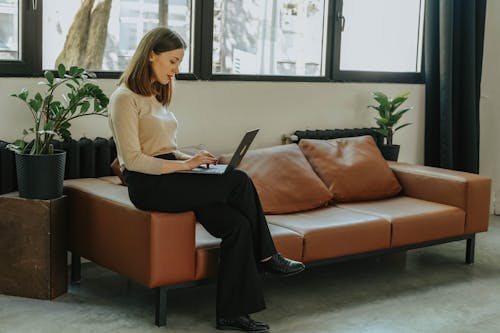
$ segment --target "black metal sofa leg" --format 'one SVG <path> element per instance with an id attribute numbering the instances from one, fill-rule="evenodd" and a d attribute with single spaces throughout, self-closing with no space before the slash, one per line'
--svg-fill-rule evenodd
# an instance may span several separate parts
<path id="1" fill-rule="evenodd" d="M 168 287 L 156 287 L 158 288 L 154 288 L 155 296 L 155 323 L 158 327 L 165 326 L 166 324 L 167 299 L 167 293 Z"/>
<path id="2" fill-rule="evenodd" d="M 475 247 L 475 235 L 474 233 L 471 237 L 467 239 L 466 254 L 466 263 L 469 264 L 470 264 L 474 263 Z"/>
<path id="3" fill-rule="evenodd" d="M 81 279 L 81 257 L 73 252 L 71 254 L 71 283 L 80 283 Z"/>

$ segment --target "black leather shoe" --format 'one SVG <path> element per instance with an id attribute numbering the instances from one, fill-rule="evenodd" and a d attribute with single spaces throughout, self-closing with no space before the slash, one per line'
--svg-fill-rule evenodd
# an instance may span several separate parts
<path id="1" fill-rule="evenodd" d="M 268 329 L 270 329 L 270 327 L 267 323 L 255 320 L 256 319 L 251 319 L 257 324 L 263 326 Z M 248 314 L 247 317 L 249 317 Z"/>
<path id="2" fill-rule="evenodd" d="M 277 253 L 272 255 L 271 259 L 264 262 L 259 262 L 259 269 L 267 273 L 280 275 L 287 276 L 293 275 L 301 272 L 305 269 L 305 265 L 301 262 L 296 261 L 283 257 L 281 254 Z"/>
<path id="3" fill-rule="evenodd" d="M 269 326 L 265 323 L 254 320 L 247 315 L 245 316 L 241 316 L 233 318 L 223 318 L 221 317 L 217 318 L 216 328 L 220 330 L 238 330 L 247 332 L 262 333 L 269 331 Z"/>

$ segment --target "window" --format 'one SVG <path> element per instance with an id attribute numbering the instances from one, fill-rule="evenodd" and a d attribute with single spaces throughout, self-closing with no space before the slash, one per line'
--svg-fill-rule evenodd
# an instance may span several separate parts
<path id="1" fill-rule="evenodd" d="M 424 6 L 424 0 L 344 0 L 339 3 L 338 17 L 340 34 L 340 51 L 337 76 L 342 76 L 342 72 L 346 72 L 352 77 L 356 77 L 356 71 L 363 79 L 363 72 L 392 73 L 421 73 L 421 64 Z"/>
<path id="2" fill-rule="evenodd" d="M 110 72 L 120 72 L 124 70 L 143 35 L 148 31 L 158 26 L 167 26 L 180 34 L 185 40 L 188 45 L 183 63 L 180 68 L 180 72 L 190 72 L 192 61 L 190 61 L 192 52 L 191 33 L 192 0 L 113 0 L 109 8 L 100 8 L 104 13 L 109 12 L 109 17 L 94 14 L 99 8 L 85 8 L 85 2 L 61 0 L 52 0 L 44 2 L 43 33 L 43 69 L 56 69 L 56 62 L 70 63 L 89 68 L 95 71 Z M 103 36 L 92 34 L 92 26 L 98 25 L 108 27 Z M 68 37 L 73 41 L 72 45 L 65 42 Z M 83 15 L 87 15 L 91 19 L 85 20 Z M 105 22 L 98 22 L 104 17 Z M 76 28 L 71 31 L 72 25 Z"/>
<path id="3" fill-rule="evenodd" d="M 213 13 L 214 17 L 213 32 L 212 74 L 239 74 L 262 75 L 298 76 L 325 76 L 326 6 L 326 0 L 276 0 L 261 2 L 250 0 L 215 0 Z"/>
<path id="4" fill-rule="evenodd" d="M 99 77 L 117 78 L 129 62 L 142 36 L 154 27 L 167 26 L 176 31 L 186 40 L 188 47 L 180 69 L 180 79 L 229 80 L 332 81 L 423 82 L 422 68 L 422 43 L 425 0 L 150 0 L 101 0 L 97 1 L 37 0 L 0 0 L 0 75 L 40 76 L 45 69 L 54 69 L 58 63 L 83 66 L 98 73 Z"/>

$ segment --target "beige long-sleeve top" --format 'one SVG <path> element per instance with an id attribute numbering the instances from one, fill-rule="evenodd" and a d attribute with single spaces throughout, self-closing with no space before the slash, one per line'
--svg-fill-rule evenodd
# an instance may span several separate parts
<path id="1" fill-rule="evenodd" d="M 178 123 L 173 113 L 169 111 L 153 96 L 146 97 L 135 93 L 122 84 L 114 92 L 110 97 L 108 121 L 116 144 L 118 160 L 122 169 L 144 173 L 157 175 L 162 173 L 162 167 L 165 161 L 153 156 L 169 153 L 173 153 L 177 156 L 182 154 L 177 151 L 176 136 Z"/>

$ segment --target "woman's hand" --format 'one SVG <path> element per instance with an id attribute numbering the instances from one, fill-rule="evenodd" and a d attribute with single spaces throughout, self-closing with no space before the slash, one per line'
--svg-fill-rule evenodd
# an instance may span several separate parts
<path id="1" fill-rule="evenodd" d="M 217 160 L 215 156 L 207 151 L 203 150 L 202 150 L 194 156 L 189 159 L 184 161 L 185 164 L 189 171 L 204 164 L 216 164 Z"/>

